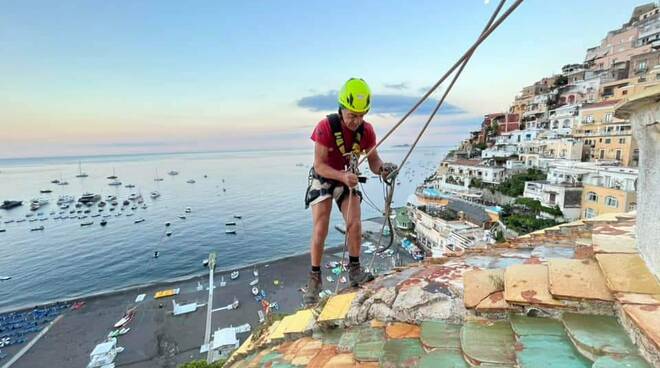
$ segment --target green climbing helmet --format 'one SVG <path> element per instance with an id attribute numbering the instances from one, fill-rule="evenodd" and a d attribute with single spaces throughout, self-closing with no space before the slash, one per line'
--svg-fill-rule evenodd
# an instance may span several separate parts
<path id="1" fill-rule="evenodd" d="M 344 84 L 339 92 L 338 98 L 338 102 L 341 108 L 344 108 L 355 113 L 364 113 L 368 112 L 370 108 L 371 92 L 369 86 L 363 79 L 357 78 L 351 78 Z"/>

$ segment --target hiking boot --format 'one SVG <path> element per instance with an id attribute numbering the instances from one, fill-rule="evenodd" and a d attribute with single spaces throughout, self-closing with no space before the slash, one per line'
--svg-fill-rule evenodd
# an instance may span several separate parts
<path id="1" fill-rule="evenodd" d="M 349 264 L 349 271 L 348 269 L 349 274 L 350 286 L 355 287 L 359 286 L 367 282 L 374 280 L 374 276 L 369 272 L 365 272 L 365 270 L 359 266 L 361 264 Z"/>
<path id="2" fill-rule="evenodd" d="M 322 285 L 321 274 L 320 272 L 310 272 L 307 286 L 306 291 L 303 296 L 303 303 L 306 305 L 312 305 L 318 303 Z"/>

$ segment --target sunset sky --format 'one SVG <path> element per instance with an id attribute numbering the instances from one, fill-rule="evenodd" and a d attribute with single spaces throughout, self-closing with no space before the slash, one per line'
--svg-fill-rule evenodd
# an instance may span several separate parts
<path id="1" fill-rule="evenodd" d="M 374 95 L 372 112 L 367 116 L 381 136 L 466 49 L 476 39 L 498 1 L 237 1 L 53 1 L 7 0 L 0 3 L 0 158 L 97 154 L 309 147 L 309 136 L 315 123 L 335 108 L 335 92 L 348 77 L 362 77 L 371 85 Z M 424 145 L 452 145 L 478 124 L 483 114 L 504 110 L 524 85 L 561 70 L 563 64 L 583 61 L 586 49 L 599 43 L 606 33 L 627 21 L 633 8 L 642 1 L 617 0 L 564 2 L 528 0 L 480 47 L 449 97 L 448 105 L 423 141 Z M 430 104 L 391 140 L 391 144 L 407 143 L 431 108 Z"/>

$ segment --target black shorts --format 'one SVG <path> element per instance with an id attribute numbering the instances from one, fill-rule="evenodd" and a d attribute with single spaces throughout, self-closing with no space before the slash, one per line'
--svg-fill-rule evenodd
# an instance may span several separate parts
<path id="1" fill-rule="evenodd" d="M 308 183 L 305 198 L 305 208 L 307 208 L 323 201 L 333 197 L 341 212 L 341 205 L 349 190 L 347 186 L 335 180 L 325 178 L 317 174 L 312 167 L 309 172 Z M 352 193 L 360 198 L 360 203 L 362 200 L 362 194 L 358 189 L 353 189 Z"/>

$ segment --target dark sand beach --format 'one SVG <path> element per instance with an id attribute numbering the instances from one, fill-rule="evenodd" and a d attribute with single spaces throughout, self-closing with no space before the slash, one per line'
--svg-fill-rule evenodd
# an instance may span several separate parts
<path id="1" fill-rule="evenodd" d="M 119 367 L 175 367 L 184 362 L 204 357 L 199 351 L 204 338 L 208 296 L 208 274 L 180 281 L 168 282 L 83 298 L 86 304 L 81 310 L 68 310 L 33 347 L 11 366 L 17 368 L 56 367 L 85 367 L 89 361 L 89 354 L 96 344 L 103 342 L 108 334 L 127 309 L 136 307 L 135 319 L 128 325 L 131 329 L 127 334 L 118 338 L 118 345 L 126 349 L 116 357 L 115 363 Z M 255 267 L 259 270 L 259 287 L 266 290 L 268 300 L 279 304 L 279 313 L 291 313 L 301 308 L 302 294 L 299 289 L 305 285 L 309 267 L 309 254 L 303 254 L 243 268 L 237 280 L 230 280 L 228 272 L 216 272 L 213 309 L 231 304 L 236 297 L 241 305 L 237 310 L 215 311 L 212 318 L 212 330 L 249 323 L 254 328 L 259 325 L 257 311 L 262 308 L 251 293 L 249 284 L 254 278 L 252 272 Z M 172 299 L 179 304 L 194 303 L 205 304 L 192 313 L 173 317 Z M 340 260 L 342 252 L 342 246 L 325 249 L 324 263 Z M 180 288 L 180 295 L 154 300 L 154 292 L 171 288 Z M 1 362 L 5 365 L 26 343 L 1 349 L 9 356 Z M 383 269 L 391 265 L 390 257 L 376 257 L 375 267 Z M 335 284 L 327 282 L 325 278 L 330 272 L 324 269 L 324 286 L 334 292 Z M 145 301 L 135 303 L 136 296 L 146 294 Z M 363 255 L 363 264 L 368 263 L 372 255 Z M 243 333 L 238 335 L 241 343 L 250 333 Z M 228 284 L 224 287 L 220 287 L 221 276 Z M 280 280 L 280 285 L 274 285 L 273 280 Z M 198 290 L 200 282 L 204 290 Z"/>

